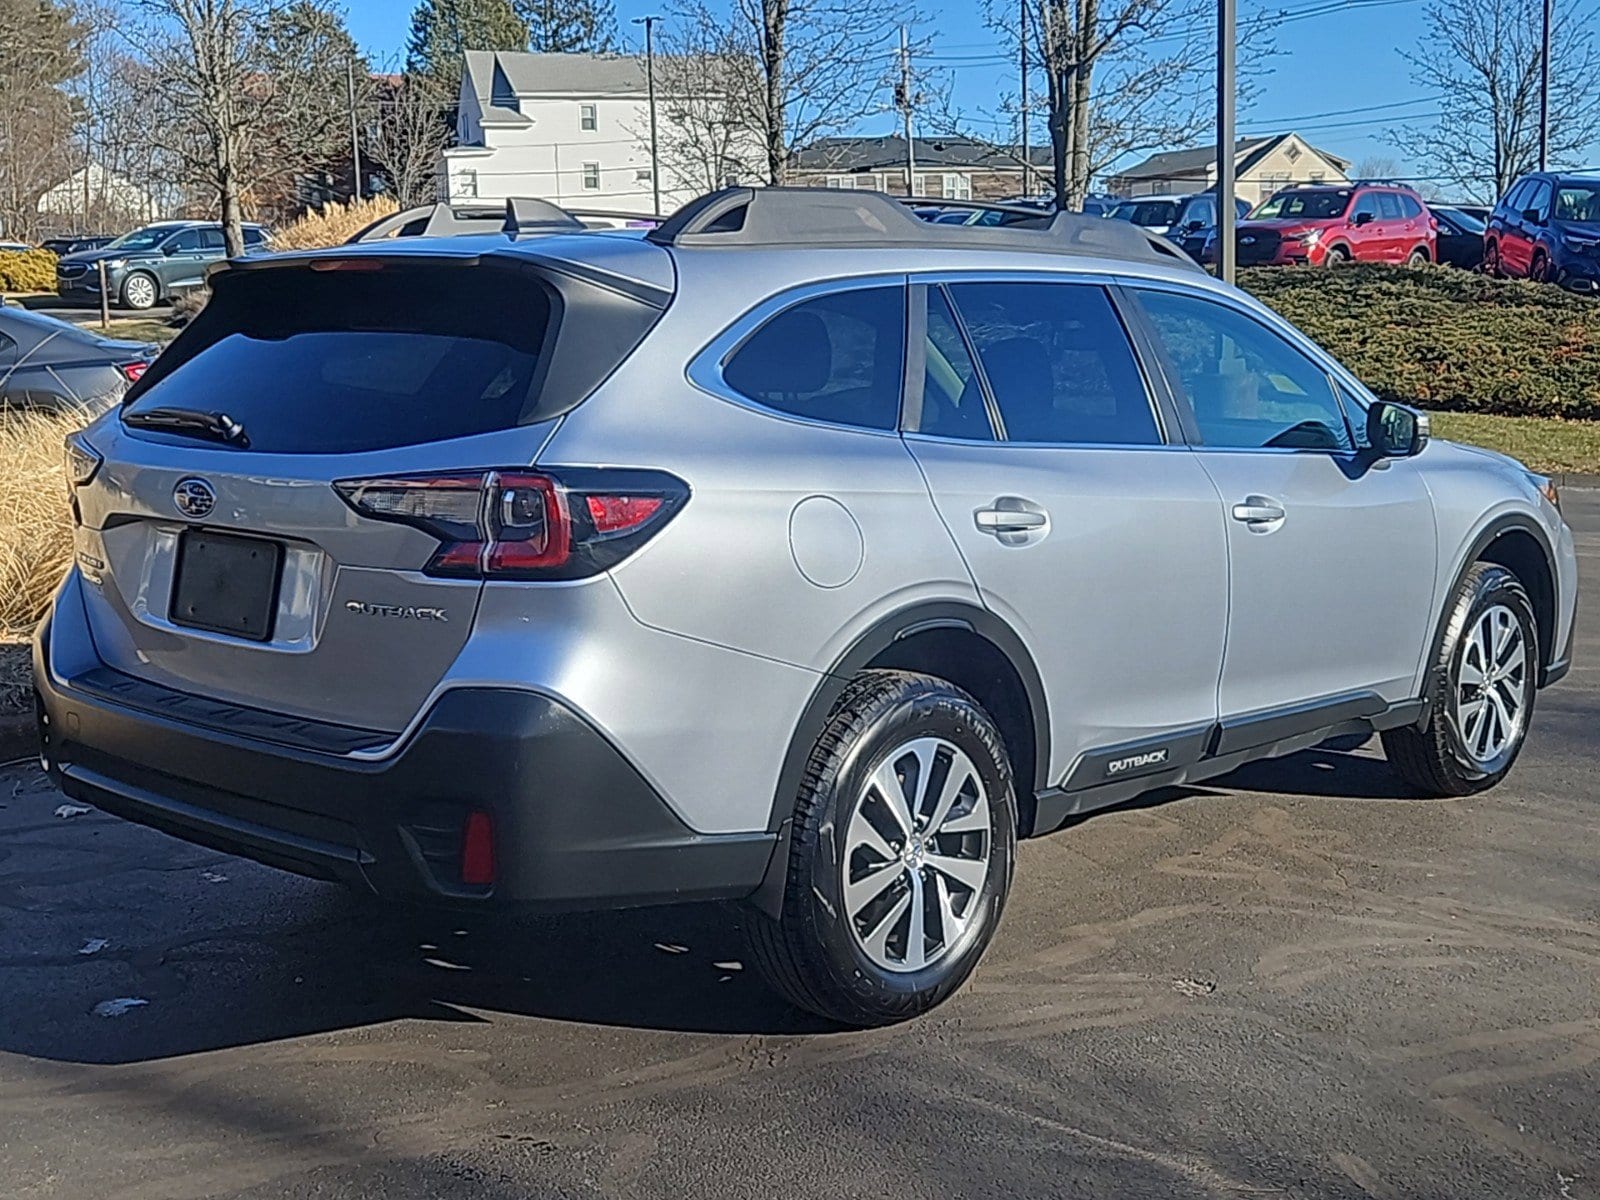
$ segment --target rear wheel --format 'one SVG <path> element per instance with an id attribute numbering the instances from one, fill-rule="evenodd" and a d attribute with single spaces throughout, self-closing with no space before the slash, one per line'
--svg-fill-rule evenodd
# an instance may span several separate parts
<path id="1" fill-rule="evenodd" d="M 1413 249 L 1407 258 L 1405 265 L 1410 268 L 1419 268 L 1428 264 L 1431 260 L 1425 248 L 1419 247 Z"/>
<path id="2" fill-rule="evenodd" d="M 920 674 L 874 671 L 856 678 L 838 702 L 809 760 L 791 824 L 789 862 L 781 917 L 753 914 L 748 927 L 752 959 L 774 989 L 798 1006 L 850 1026 L 880 1025 L 914 1017 L 944 1000 L 965 981 L 996 931 L 1014 867 L 1016 818 L 1011 769 L 998 730 L 973 698 L 943 680 Z"/>
<path id="3" fill-rule="evenodd" d="M 134 272 L 124 280 L 121 290 L 121 299 L 124 306 L 136 310 L 147 310 L 156 304 L 159 294 L 155 279 L 145 272 Z"/>
<path id="4" fill-rule="evenodd" d="M 1430 706 L 1426 725 L 1384 731 L 1382 738 L 1387 756 L 1408 782 L 1429 796 L 1463 796 L 1494 786 L 1509 772 L 1524 743 L 1536 693 L 1539 655 L 1537 626 L 1529 597 L 1516 576 L 1497 564 L 1479 562 L 1468 570 L 1452 599 L 1444 637 L 1428 677 L 1425 694 Z"/>

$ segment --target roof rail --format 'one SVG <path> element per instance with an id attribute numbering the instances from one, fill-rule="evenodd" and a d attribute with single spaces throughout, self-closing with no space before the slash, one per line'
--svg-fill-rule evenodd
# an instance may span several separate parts
<path id="1" fill-rule="evenodd" d="M 1010 206 L 993 206 L 1017 213 L 1017 221 L 996 226 L 942 225 L 923 221 L 912 213 L 904 200 L 877 191 L 795 187 L 727 188 L 690 201 L 645 237 L 661 245 L 686 248 L 791 247 L 958 249 L 1016 250 L 1119 259 L 1136 259 L 1200 268 L 1175 245 L 1132 224 L 1068 212 L 1055 213 Z"/>

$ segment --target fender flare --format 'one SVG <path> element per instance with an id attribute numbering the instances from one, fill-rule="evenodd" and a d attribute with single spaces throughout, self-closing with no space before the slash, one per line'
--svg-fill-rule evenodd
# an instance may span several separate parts
<path id="1" fill-rule="evenodd" d="M 1457 560 L 1448 590 L 1443 593 L 1444 601 L 1435 617 L 1435 624 L 1423 666 L 1424 671 L 1430 670 L 1439 655 L 1447 629 L 1451 597 L 1455 595 L 1467 571 L 1498 538 L 1510 532 L 1523 532 L 1531 535 L 1541 551 L 1549 577 L 1553 601 L 1559 604 L 1558 581 L 1555 556 L 1546 532 L 1533 517 L 1519 513 L 1505 513 L 1484 525 L 1467 544 L 1464 552 Z M 1541 647 L 1541 684 L 1556 651 L 1554 644 Z"/>

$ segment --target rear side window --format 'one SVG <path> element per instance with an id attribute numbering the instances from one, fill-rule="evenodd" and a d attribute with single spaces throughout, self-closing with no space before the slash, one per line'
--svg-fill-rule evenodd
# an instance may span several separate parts
<path id="1" fill-rule="evenodd" d="M 875 287 L 836 292 L 799 303 L 768 319 L 736 349 L 723 367 L 723 381 L 737 393 L 763 406 L 806 419 L 883 430 L 896 428 L 904 367 L 905 296 L 901 287 Z"/>
<path id="2" fill-rule="evenodd" d="M 1424 215 L 1422 206 L 1415 197 L 1403 193 L 1397 196 L 1404 216 L 1408 220 L 1419 218 Z"/>
<path id="3" fill-rule="evenodd" d="M 258 228 L 246 227 L 243 231 L 243 241 L 246 246 L 258 246 L 264 243 L 265 238 L 262 230 Z"/>
<path id="4" fill-rule="evenodd" d="M 1395 193 L 1379 193 L 1377 197 L 1380 216 L 1386 220 L 1401 220 L 1404 214 L 1400 203 L 1400 199 Z"/>
<path id="5" fill-rule="evenodd" d="M 966 440 L 992 440 L 994 435 L 977 370 L 954 314 L 941 288 L 927 288 L 926 332 L 921 409 L 910 431 L 936 436 Z"/>
<path id="6" fill-rule="evenodd" d="M 299 453 L 357 452 L 462 437 L 520 424 L 537 399 L 544 349 L 553 324 L 551 292 L 535 276 L 510 270 L 390 267 L 385 270 L 318 272 L 288 268 L 224 274 L 203 313 L 158 362 L 127 411 L 172 407 L 224 412 L 244 426 L 252 451 Z"/>
<path id="7" fill-rule="evenodd" d="M 1104 288 L 1083 284 L 1036 282 L 996 283 L 953 284 L 949 290 L 977 354 L 997 406 L 1007 441 L 1032 443 L 1150 445 L 1162 440 L 1144 382 L 1125 332 Z"/>

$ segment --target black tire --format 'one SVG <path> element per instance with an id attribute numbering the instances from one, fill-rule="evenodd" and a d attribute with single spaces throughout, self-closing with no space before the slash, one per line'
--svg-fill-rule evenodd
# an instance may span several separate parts
<path id="1" fill-rule="evenodd" d="M 1415 247 L 1407 258 L 1405 264 L 1408 268 L 1416 269 L 1427 265 L 1432 261 L 1425 247 Z"/>
<path id="2" fill-rule="evenodd" d="M 1384 731 L 1381 738 L 1388 758 L 1407 782 L 1427 796 L 1461 797 L 1495 786 L 1506 776 L 1520 753 L 1533 712 L 1537 688 L 1540 652 L 1536 619 L 1526 590 L 1512 572 L 1497 564 L 1478 562 L 1468 569 L 1451 601 L 1443 638 L 1425 684 L 1424 698 L 1428 701 L 1427 724 Z M 1462 684 L 1463 657 L 1470 653 L 1468 642 L 1474 627 L 1496 608 L 1510 611 L 1522 636 L 1521 662 L 1516 668 L 1522 683 L 1522 700 L 1515 728 L 1503 750 L 1484 761 L 1469 748 L 1458 718 L 1457 698 L 1471 693 L 1473 684 Z"/>
<path id="3" fill-rule="evenodd" d="M 120 291 L 120 302 L 124 307 L 138 311 L 148 310 L 156 305 L 160 298 L 160 287 L 154 276 L 145 271 L 136 271 L 130 273 L 123 281 Z M 143 285 L 148 283 L 148 291 Z"/>
<path id="4" fill-rule="evenodd" d="M 1534 282 L 1550 283 L 1548 259 L 1541 251 L 1533 257 L 1530 268 L 1529 279 Z"/>
<path id="5" fill-rule="evenodd" d="M 1500 261 L 1497 243 L 1489 240 L 1485 245 L 1484 254 L 1480 265 L 1481 271 L 1492 278 L 1503 278 L 1503 273 Z"/>
<path id="6" fill-rule="evenodd" d="M 1333 246 L 1326 251 L 1323 265 L 1327 268 L 1333 269 L 1348 265 L 1352 261 L 1348 252 L 1343 247 Z"/>
<path id="7" fill-rule="evenodd" d="M 966 693 L 939 678 L 899 671 L 868 671 L 853 680 L 835 706 L 807 764 L 790 828 L 788 869 L 780 919 L 753 911 L 746 925 L 752 960 L 771 986 L 793 1004 L 847 1026 L 892 1024 L 922 1014 L 952 995 L 968 977 L 996 930 L 1009 889 L 1015 862 L 1016 810 L 1011 767 L 999 732 L 983 709 Z M 891 970 L 871 960 L 844 901 L 845 874 L 857 864 L 846 857 L 852 815 L 863 805 L 872 774 L 913 739 L 938 738 L 966 755 L 989 800 L 988 858 L 980 886 L 963 892 L 965 930 L 920 970 Z M 930 879 L 935 868 L 917 860 L 889 885 L 910 892 L 911 871 Z M 974 834 L 950 834 L 967 846 Z M 938 853 L 951 853 L 948 841 Z"/>

